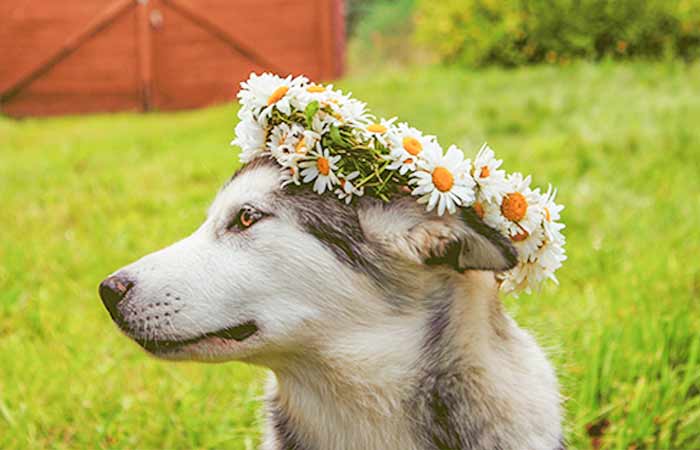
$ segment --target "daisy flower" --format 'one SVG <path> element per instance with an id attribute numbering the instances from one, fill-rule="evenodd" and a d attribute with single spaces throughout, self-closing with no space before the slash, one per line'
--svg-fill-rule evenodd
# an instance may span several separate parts
<path id="1" fill-rule="evenodd" d="M 258 122 L 249 117 L 242 120 L 236 125 L 235 132 L 235 138 L 231 141 L 231 145 L 239 146 L 242 150 L 239 156 L 241 162 L 246 163 L 261 155 L 265 150 L 265 129 L 258 124 Z"/>
<path id="2" fill-rule="evenodd" d="M 270 131 L 267 146 L 270 151 L 273 151 L 279 147 L 284 146 L 294 146 L 298 140 L 298 137 L 304 132 L 304 128 L 300 125 L 296 124 L 289 125 L 285 123 L 281 123 L 276 126 Z"/>
<path id="3" fill-rule="evenodd" d="M 296 167 L 298 166 L 298 162 L 302 160 L 304 156 L 295 152 L 294 146 L 290 145 L 282 145 L 277 147 L 270 152 L 275 159 L 283 168 Z"/>
<path id="4" fill-rule="evenodd" d="M 342 92 L 334 90 L 331 84 L 325 86 L 321 84 L 309 83 L 309 84 L 298 86 L 290 90 L 291 103 L 293 107 L 300 111 L 304 111 L 309 104 L 314 101 L 318 101 L 320 105 L 328 104 L 332 101 L 337 102 L 337 98 L 342 96 Z"/>
<path id="5" fill-rule="evenodd" d="M 322 195 L 327 190 L 332 189 L 333 185 L 338 184 L 339 180 L 334 172 L 338 169 L 337 164 L 341 157 L 341 155 L 331 156 L 328 149 L 322 149 L 318 143 L 315 151 L 312 151 L 310 155 L 313 159 L 301 162 L 299 166 L 302 170 L 301 174 L 304 183 L 308 183 L 314 180 L 313 190 Z"/>
<path id="6" fill-rule="evenodd" d="M 522 291 L 529 293 L 540 286 L 543 281 L 549 279 L 558 284 L 558 281 L 554 273 L 561 267 L 563 262 L 567 259 L 564 249 L 564 240 L 562 235 L 561 240 L 549 240 L 545 239 L 535 253 L 534 258 L 528 262 L 521 260 L 517 266 L 511 270 L 501 275 L 502 280 L 501 289 L 506 293 Z"/>
<path id="7" fill-rule="evenodd" d="M 264 73 L 260 75 L 253 73 L 247 81 L 241 83 L 241 89 L 238 94 L 239 99 L 244 111 L 259 111 L 259 120 L 265 122 L 274 108 L 287 115 L 291 114 L 291 95 L 287 95 L 291 88 L 298 88 L 308 83 L 308 81 L 303 75 L 292 79 L 291 75 L 284 78 L 268 73 Z"/>
<path id="8" fill-rule="evenodd" d="M 352 184 L 352 180 L 356 179 L 360 175 L 359 171 L 355 171 L 346 176 L 339 176 L 339 183 L 340 187 L 335 190 L 335 194 L 337 195 L 340 200 L 344 200 L 347 205 L 352 201 L 353 196 L 361 196 L 365 193 L 363 188 L 357 188 Z"/>
<path id="9" fill-rule="evenodd" d="M 530 233 L 542 223 L 544 217 L 539 189 L 534 190 L 530 189 L 530 176 L 524 178 L 519 172 L 508 175 L 506 181 L 508 185 L 500 203 L 500 218 L 488 213 L 485 218 L 486 223 L 502 232 L 507 236 L 516 236 L 524 232 Z"/>
<path id="10" fill-rule="evenodd" d="M 379 121 L 370 123 L 364 127 L 365 135 L 369 138 L 375 140 L 385 147 L 388 147 L 388 142 L 393 139 L 394 132 L 395 132 L 393 124 L 397 119 L 396 117 L 389 119 L 382 119 Z"/>
<path id="11" fill-rule="evenodd" d="M 522 261 L 533 261 L 536 259 L 538 250 L 544 242 L 545 239 L 544 228 L 540 225 L 529 232 L 522 230 L 518 233 L 509 237 L 518 251 L 519 259 Z"/>
<path id="12" fill-rule="evenodd" d="M 297 164 L 295 160 L 289 160 L 294 163 L 282 168 L 281 182 L 281 186 L 284 187 L 290 184 L 300 185 L 300 169 Z"/>
<path id="13" fill-rule="evenodd" d="M 448 150 L 444 156 L 439 147 L 431 147 L 423 150 L 423 158 L 419 161 L 418 170 L 411 175 L 410 183 L 416 185 L 411 195 L 420 196 L 418 203 L 427 203 L 427 210 L 431 211 L 437 206 L 439 215 L 443 215 L 446 209 L 451 213 L 455 213 L 457 205 L 468 206 L 475 200 L 474 189 L 475 184 L 472 178 L 467 175 L 471 163 L 468 159 L 464 160 L 463 152 L 453 145 Z"/>
<path id="14" fill-rule="evenodd" d="M 533 288 L 537 287 L 539 282 L 542 278 L 542 273 L 536 264 L 521 262 L 509 271 L 499 275 L 501 282 L 500 288 L 505 294 L 512 293 L 516 296 L 520 292 L 531 293 Z"/>
<path id="15" fill-rule="evenodd" d="M 319 143 L 321 138 L 320 134 L 314 131 L 310 130 L 304 130 L 300 135 L 294 146 L 294 150 L 297 155 L 307 155 L 311 149 L 315 147 L 317 143 Z"/>
<path id="16" fill-rule="evenodd" d="M 411 172 L 415 171 L 417 162 L 425 148 L 437 146 L 439 147 L 433 136 L 425 136 L 418 130 L 409 126 L 405 123 L 401 123 L 396 126 L 394 133 L 390 135 L 389 144 L 391 151 L 389 158 L 393 161 L 386 168 L 390 170 L 398 170 L 401 175 L 405 175 L 410 170 Z"/>
<path id="17" fill-rule="evenodd" d="M 537 264 L 544 276 L 543 278 L 548 278 L 557 283 L 559 282 L 554 274 L 562 265 L 567 258 L 564 248 L 565 240 L 562 235 L 560 238 L 552 240 L 546 240 L 538 250 L 537 255 Z"/>
<path id="18" fill-rule="evenodd" d="M 343 125 L 347 125 L 357 127 L 364 127 L 371 122 L 372 117 L 368 111 L 366 103 L 359 101 L 348 96 L 348 97 L 332 106 L 336 114 L 333 117 Z"/>
<path id="19" fill-rule="evenodd" d="M 547 192 L 543 195 L 542 200 L 544 215 L 545 219 L 543 225 L 546 237 L 551 240 L 555 240 L 562 236 L 561 231 L 566 225 L 559 223 L 560 217 L 560 213 L 564 208 L 562 205 L 555 204 L 555 201 L 557 190 L 553 189 L 551 185 L 549 185 Z"/>
<path id="20" fill-rule="evenodd" d="M 499 168 L 502 164 L 502 160 L 496 159 L 493 150 L 485 143 L 477 154 L 473 162 L 471 173 L 476 183 L 483 198 L 489 201 L 500 202 L 507 189 L 506 176 L 505 171 Z"/>

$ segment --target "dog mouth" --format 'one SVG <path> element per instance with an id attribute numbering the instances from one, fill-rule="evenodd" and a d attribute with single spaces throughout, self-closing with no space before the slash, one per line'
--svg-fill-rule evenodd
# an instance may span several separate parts
<path id="1" fill-rule="evenodd" d="M 218 338 L 224 340 L 230 340 L 238 342 L 243 342 L 258 332 L 259 328 L 254 322 L 250 321 L 238 325 L 222 329 L 217 331 L 206 333 L 197 337 L 183 340 L 166 340 L 134 338 L 143 348 L 152 353 L 162 353 L 175 351 L 185 346 L 195 344 L 211 338 Z"/>

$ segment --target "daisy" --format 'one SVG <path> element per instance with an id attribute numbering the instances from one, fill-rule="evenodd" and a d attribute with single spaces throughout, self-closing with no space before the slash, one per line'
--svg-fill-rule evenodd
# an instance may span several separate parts
<path id="1" fill-rule="evenodd" d="M 502 281 L 501 288 L 505 293 L 522 291 L 529 293 L 540 286 L 543 281 L 549 279 L 558 284 L 558 280 L 554 274 L 562 265 L 567 258 L 563 246 L 564 244 L 563 237 L 561 241 L 549 241 L 545 239 L 543 243 L 536 252 L 535 256 L 533 261 L 527 262 L 521 260 L 516 267 L 502 275 Z"/>
<path id="2" fill-rule="evenodd" d="M 560 239 L 550 240 L 546 240 L 538 250 L 537 255 L 537 264 L 543 274 L 543 278 L 548 278 L 558 283 L 556 276 L 554 275 L 555 271 L 559 269 L 567 258 L 564 248 L 565 240 L 562 235 Z"/>
<path id="3" fill-rule="evenodd" d="M 470 160 L 464 160 L 463 152 L 453 145 L 448 150 L 444 156 L 439 147 L 431 147 L 423 150 L 423 158 L 419 161 L 418 170 L 411 175 L 410 183 L 416 185 L 411 195 L 420 196 L 418 203 L 427 203 L 427 210 L 432 211 L 437 204 L 439 215 L 443 215 L 446 208 L 451 213 L 455 212 L 458 205 L 468 206 L 475 200 L 474 190 L 475 184 L 472 178 L 465 175 L 468 171 L 470 166 Z"/>
<path id="4" fill-rule="evenodd" d="M 287 115 L 291 114 L 291 96 L 287 95 L 290 90 L 303 86 L 309 82 L 303 75 L 292 79 L 291 75 L 284 78 L 268 73 L 264 73 L 260 75 L 253 73 L 247 81 L 241 83 L 241 89 L 238 94 L 239 99 L 244 111 L 254 111 L 259 112 L 258 116 L 259 120 L 265 123 L 274 108 Z"/>
<path id="5" fill-rule="evenodd" d="M 564 236 L 561 235 L 561 231 L 566 225 L 559 223 L 560 217 L 560 213 L 564 208 L 562 205 L 555 204 L 555 201 L 557 190 L 553 189 L 551 185 L 549 185 L 547 192 L 543 195 L 542 200 L 544 215 L 545 219 L 543 225 L 546 237 L 552 241 Z"/>
<path id="6" fill-rule="evenodd" d="M 300 135 L 294 146 L 294 152 L 298 155 L 307 155 L 311 149 L 315 147 L 319 141 L 320 143 L 321 135 L 313 131 L 309 130 L 304 130 Z"/>
<path id="7" fill-rule="evenodd" d="M 516 234 L 510 236 L 510 238 L 517 250 L 521 261 L 533 261 L 536 259 L 538 251 L 545 239 L 544 228 L 540 225 L 529 232 L 523 229 Z"/>
<path id="8" fill-rule="evenodd" d="M 506 175 L 505 171 L 499 168 L 502 164 L 502 160 L 496 159 L 493 150 L 485 143 L 479 151 L 474 159 L 471 172 L 482 196 L 489 201 L 501 202 L 503 196 L 507 191 Z"/>
<path id="9" fill-rule="evenodd" d="M 350 204 L 352 200 L 353 196 L 360 196 L 364 195 L 364 188 L 357 188 L 352 184 L 352 180 L 356 179 L 360 175 L 359 171 L 354 171 L 348 175 L 339 177 L 339 183 L 340 187 L 335 190 L 335 194 L 337 195 L 340 200 L 344 200 L 346 204 Z"/>
<path id="10" fill-rule="evenodd" d="M 356 127 L 364 127 L 371 122 L 372 117 L 368 111 L 366 103 L 353 99 L 348 96 L 348 97 L 337 103 L 332 107 L 336 114 L 333 117 L 341 122 L 341 124 Z"/>
<path id="11" fill-rule="evenodd" d="M 251 118 L 242 119 L 236 126 L 235 131 L 235 137 L 230 144 L 241 147 L 241 152 L 238 157 L 242 163 L 246 163 L 261 155 L 265 150 L 265 129 L 259 125 L 256 121 Z"/>
<path id="12" fill-rule="evenodd" d="M 339 181 L 334 171 L 338 169 L 336 164 L 341 159 L 340 155 L 331 156 L 328 149 L 322 149 L 318 143 L 315 151 L 312 151 L 310 155 L 313 159 L 301 162 L 298 166 L 303 169 L 301 173 L 304 184 L 314 180 L 313 190 L 322 195 L 328 189 L 332 189 L 333 185 L 338 184 Z"/>
<path id="13" fill-rule="evenodd" d="M 292 124 L 291 126 L 285 123 L 280 123 L 271 130 L 269 134 L 269 139 L 267 145 L 268 149 L 273 153 L 278 147 L 287 146 L 294 146 L 298 139 L 297 136 L 304 132 L 304 128 L 297 124 Z"/>
<path id="14" fill-rule="evenodd" d="M 369 138 L 373 138 L 373 142 L 379 142 L 383 147 L 388 147 L 388 142 L 394 138 L 395 130 L 393 124 L 397 119 L 396 117 L 389 119 L 382 119 L 379 121 L 370 123 L 364 127 L 365 135 Z"/>
<path id="15" fill-rule="evenodd" d="M 537 279 L 541 278 L 541 272 L 536 264 L 521 262 L 509 271 L 499 275 L 501 282 L 500 288 L 505 294 L 512 293 L 517 297 L 519 292 L 531 293 L 533 288 L 536 288 L 538 284 Z"/>
<path id="16" fill-rule="evenodd" d="M 522 174 L 518 173 L 513 173 L 508 176 L 506 180 L 508 185 L 506 190 L 507 192 L 503 197 L 500 203 L 500 210 L 502 218 L 495 221 L 495 223 L 487 223 L 503 232 L 507 236 L 514 236 L 524 231 L 531 233 L 536 227 L 541 226 L 544 216 L 540 193 L 539 189 L 533 190 L 530 187 L 530 176 L 523 178 Z"/>
<path id="17" fill-rule="evenodd" d="M 295 148 L 298 153 L 304 154 L 315 147 L 317 143 L 321 142 L 322 135 L 328 131 L 328 124 L 324 123 L 318 115 L 317 115 L 312 118 L 311 128 L 304 128 L 302 139 L 296 144 Z"/>
<path id="18" fill-rule="evenodd" d="M 314 101 L 318 101 L 320 105 L 328 104 L 330 100 L 343 95 L 341 92 L 333 90 L 333 85 L 329 85 L 325 86 L 321 84 L 309 83 L 309 84 L 298 86 L 290 90 L 291 103 L 293 107 L 303 112 L 309 104 Z"/>
<path id="19" fill-rule="evenodd" d="M 418 130 L 409 126 L 405 123 L 401 123 L 396 126 L 395 131 L 390 137 L 389 141 L 389 145 L 391 152 L 389 156 L 392 161 L 386 168 L 390 170 L 398 170 L 401 175 L 405 175 L 410 170 L 411 172 L 415 171 L 417 162 L 425 148 L 439 146 L 433 136 L 425 136 Z"/>
<path id="20" fill-rule="evenodd" d="M 294 160 L 293 164 L 282 168 L 281 182 L 281 186 L 284 187 L 290 184 L 300 185 L 300 169 Z"/>

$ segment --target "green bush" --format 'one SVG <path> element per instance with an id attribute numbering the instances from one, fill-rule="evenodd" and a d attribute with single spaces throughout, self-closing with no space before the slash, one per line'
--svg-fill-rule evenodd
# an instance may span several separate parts
<path id="1" fill-rule="evenodd" d="M 353 25 L 349 50 L 350 65 L 355 69 L 367 69 L 372 70 L 378 66 L 393 64 L 403 65 L 420 60 L 422 54 L 413 46 L 409 45 L 414 31 L 414 23 L 413 16 L 416 0 L 353 0 L 347 4 L 351 11 L 355 11 L 356 17 Z"/>
<path id="2" fill-rule="evenodd" d="M 417 38 L 433 50 L 443 61 L 476 66 L 491 64 L 513 66 L 544 61 L 552 63 L 566 63 L 573 58 L 599 59 L 609 57 L 617 58 L 640 57 L 652 58 L 679 57 L 688 60 L 700 56 L 700 0 L 445 0 L 438 2 L 431 0 L 418 0 L 415 16 Z"/>

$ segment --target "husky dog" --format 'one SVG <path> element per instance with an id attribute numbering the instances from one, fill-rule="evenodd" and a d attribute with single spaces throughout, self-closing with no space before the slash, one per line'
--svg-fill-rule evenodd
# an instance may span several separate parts
<path id="1" fill-rule="evenodd" d="M 319 195 L 306 188 L 281 187 L 279 167 L 271 160 L 259 158 L 241 168 L 217 195 L 203 224 L 189 237 L 120 269 L 101 283 L 99 293 L 112 318 L 125 333 L 153 355 L 167 360 L 242 361 L 265 366 L 272 370 L 266 397 L 267 422 L 263 450 L 327 450 L 520 449 L 553 450 L 563 448 L 560 398 L 555 373 L 536 341 L 507 315 L 499 300 L 495 273 L 512 268 L 518 255 L 508 240 L 484 224 L 471 209 L 442 217 L 429 213 L 410 196 L 398 197 L 388 203 L 364 197 L 349 206 L 329 194 Z"/>

